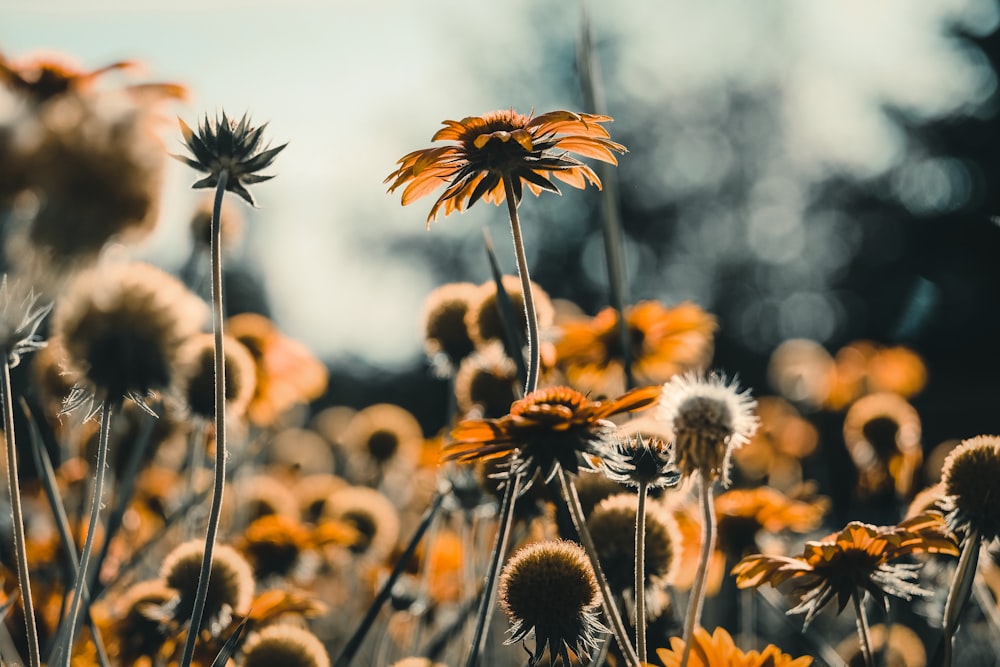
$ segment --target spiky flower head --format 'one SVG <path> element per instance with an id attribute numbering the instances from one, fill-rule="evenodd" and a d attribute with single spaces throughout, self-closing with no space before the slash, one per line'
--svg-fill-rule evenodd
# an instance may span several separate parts
<path id="1" fill-rule="evenodd" d="M 233 192 L 253 206 L 255 202 L 246 186 L 269 180 L 274 176 L 256 173 L 271 165 L 278 154 L 286 147 L 288 143 L 272 148 L 267 144 L 262 146 L 263 136 L 267 123 L 252 128 L 248 115 L 244 114 L 238 122 L 229 118 L 224 111 L 212 121 L 206 113 L 196 133 L 183 120 L 178 119 L 185 143 L 195 158 L 179 155 L 173 156 L 191 167 L 209 175 L 193 184 L 192 188 L 213 188 L 217 186 L 222 172 L 227 171 L 226 190 Z"/>
<path id="2" fill-rule="evenodd" d="M 18 283 L 11 285 L 5 273 L 0 281 L 0 353 L 4 354 L 12 368 L 18 365 L 23 354 L 43 348 L 46 344 L 37 333 L 39 325 L 52 308 L 52 303 L 39 305 L 39 297 L 32 291 L 25 292 Z"/>
<path id="3" fill-rule="evenodd" d="M 525 546 L 512 556 L 504 566 L 499 583 L 500 605 L 512 623 L 506 643 L 511 644 L 523 640 L 533 633 L 536 643 L 529 660 L 530 665 L 540 664 L 547 647 L 552 664 L 561 659 L 564 665 L 570 665 L 569 650 L 584 657 L 599 646 L 598 633 L 607 632 L 597 619 L 599 595 L 596 579 L 583 548 L 570 541 L 545 541 Z"/>
<path id="4" fill-rule="evenodd" d="M 274 665 L 285 667 L 329 667 L 330 659 L 322 642 L 311 631 L 291 625 L 278 623 L 265 628 L 249 636 L 243 649 L 243 660 L 239 663 L 244 667 L 270 667 Z"/>
<path id="5" fill-rule="evenodd" d="M 1000 535 L 1000 436 L 981 435 L 964 441 L 949 454 L 942 469 L 943 499 L 942 504 L 947 514 L 948 526 L 957 533 L 965 533 L 975 528 L 982 539 L 987 542 Z"/>
<path id="6" fill-rule="evenodd" d="M 706 483 L 721 477 L 724 487 L 729 485 L 729 469 L 732 450 L 744 445 L 756 431 L 759 421 L 754 412 L 757 403 L 749 396 L 749 390 L 739 392 L 737 383 L 714 373 L 704 377 L 696 373 L 686 373 L 674 377 L 664 385 L 660 400 L 658 417 L 665 425 L 668 438 L 673 443 L 679 471 L 683 478 L 699 473 Z"/>
<path id="7" fill-rule="evenodd" d="M 673 451 L 669 444 L 655 434 L 645 434 L 641 432 L 630 433 L 620 432 L 613 441 L 613 447 L 617 455 L 603 460 L 603 469 L 607 477 L 621 484 L 634 487 L 642 485 L 654 489 L 675 486 L 681 477 L 674 464 Z"/>

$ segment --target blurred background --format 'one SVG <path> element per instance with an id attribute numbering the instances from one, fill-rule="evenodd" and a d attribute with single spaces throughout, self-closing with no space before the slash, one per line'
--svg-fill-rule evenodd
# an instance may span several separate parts
<path id="1" fill-rule="evenodd" d="M 331 366 L 330 391 L 320 404 L 398 403 L 416 413 L 429 434 L 443 426 L 447 387 L 428 373 L 419 323 L 424 297 L 436 286 L 453 281 L 482 282 L 489 277 L 482 232 L 488 229 L 506 271 L 515 273 L 505 210 L 482 204 L 424 228 L 431 198 L 403 208 L 382 182 L 402 154 L 427 145 L 442 121 L 512 107 L 521 112 L 586 108 L 578 67 L 582 17 L 587 8 L 614 138 L 630 149 L 615 172 L 626 239 L 630 300 L 695 301 L 720 319 L 714 366 L 739 377 L 759 395 L 771 393 L 766 366 L 775 347 L 791 337 L 813 339 L 831 352 L 858 338 L 909 347 L 924 358 L 930 382 L 912 401 L 922 415 L 925 444 L 999 431 L 1000 253 L 997 110 L 1000 5 L 994 0 L 866 0 L 594 3 L 510 0 L 501 5 L 454 0 L 353 2 L 189 0 L 100 0 L 91 2 L 3 0 L 0 10 L 0 52 L 14 59 L 43 49 L 68 55 L 88 69 L 132 58 L 147 66 L 140 80 L 180 82 L 190 88 L 191 100 L 170 110 L 191 123 L 221 110 L 267 122 L 273 143 L 290 142 L 271 170 L 277 178 L 255 188 L 259 209 L 245 208 L 247 233 L 231 265 L 240 268 L 252 303 Z M 554 297 L 571 300 L 590 315 L 609 304 L 597 190 L 568 190 L 562 197 L 526 198 L 521 210 L 533 279 Z M 176 270 L 189 252 L 188 220 L 204 193 L 190 190 L 196 174 L 179 163 L 170 166 L 159 229 L 137 251 L 155 263 Z M 172 118 L 162 133 L 171 152 L 183 152 Z"/>

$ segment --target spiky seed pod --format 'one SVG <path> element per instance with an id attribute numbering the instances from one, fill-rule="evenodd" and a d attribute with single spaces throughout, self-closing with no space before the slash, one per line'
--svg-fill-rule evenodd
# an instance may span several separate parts
<path id="1" fill-rule="evenodd" d="M 255 584 L 251 567 L 237 551 L 228 545 L 218 544 L 215 548 L 209 580 L 208 595 L 201 629 L 206 630 L 213 636 L 217 636 L 230 622 L 234 613 L 244 614 L 248 609 L 254 592 Z M 204 540 L 196 539 L 181 544 L 173 549 L 164 559 L 161 569 L 161 576 L 165 583 L 176 592 L 176 596 L 162 607 L 161 615 L 166 620 L 178 626 L 190 621 L 204 552 Z"/>
<path id="2" fill-rule="evenodd" d="M 127 397 L 140 401 L 152 391 L 170 388 L 174 383 L 180 346 L 198 332 L 207 314 L 207 307 L 178 280 L 166 272 L 147 264 L 136 262 L 91 270 L 78 275 L 56 307 L 53 324 L 54 335 L 61 338 L 73 371 L 78 372 L 94 388 L 106 391 L 111 398 Z"/>
<path id="3" fill-rule="evenodd" d="M 274 176 L 256 173 L 269 166 L 288 143 L 271 149 L 269 144 L 262 146 L 263 134 L 267 124 L 256 127 L 251 127 L 248 115 L 244 114 L 239 122 L 229 118 L 224 111 L 214 121 L 205 114 L 196 134 L 183 120 L 178 119 L 185 143 L 194 158 L 178 155 L 172 156 L 191 167 L 209 175 L 193 184 L 192 188 L 216 188 L 222 171 L 228 171 L 226 189 L 238 195 L 251 205 L 256 206 L 253 197 L 246 186 L 268 180 Z"/>
<path id="4" fill-rule="evenodd" d="M 273 667 L 277 665 L 284 667 L 329 667 L 330 659 L 322 642 L 312 633 L 305 629 L 286 624 L 279 623 L 267 627 L 249 636 L 243 648 L 243 658 L 239 664 L 243 667 Z"/>
<path id="5" fill-rule="evenodd" d="M 971 528 L 977 529 L 982 540 L 987 543 L 1000 535 L 1000 436 L 982 435 L 964 441 L 950 453 L 945 462 L 942 478 L 944 496 L 943 503 L 949 527 L 955 532 L 966 533 Z"/>
<path id="6" fill-rule="evenodd" d="M 547 650 L 552 663 L 561 659 L 564 665 L 570 665 L 569 650 L 584 658 L 600 645 L 598 634 L 606 632 L 597 619 L 600 596 L 596 579 L 583 547 L 568 541 L 547 541 L 534 543 L 522 548 L 507 561 L 500 576 L 499 587 L 499 603 L 512 624 L 506 644 L 522 641 L 533 633 L 536 642 L 534 650 L 529 652 L 531 665 L 539 665 Z"/>
<path id="7" fill-rule="evenodd" d="M 605 474 L 616 482 L 633 487 L 644 485 L 651 489 L 657 489 L 674 486 L 679 482 L 680 475 L 674 465 L 672 448 L 655 434 L 644 435 L 641 431 L 631 434 L 620 432 L 612 443 L 617 455 L 602 461 Z"/>

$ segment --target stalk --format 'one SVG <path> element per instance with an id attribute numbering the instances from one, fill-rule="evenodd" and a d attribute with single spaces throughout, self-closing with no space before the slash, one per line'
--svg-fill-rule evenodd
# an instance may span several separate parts
<path id="1" fill-rule="evenodd" d="M 70 611 L 66 619 L 66 638 L 63 663 L 66 667 L 70 667 L 74 637 L 81 608 L 82 600 L 86 595 L 86 583 L 88 579 L 88 570 L 93 550 L 94 537 L 97 530 L 102 502 L 107 459 L 110 425 L 113 409 L 120 405 L 120 400 L 113 405 L 110 397 L 105 397 L 103 404 L 93 495 L 91 502 L 91 512 L 83 550 L 80 559 L 80 565 L 76 578 Z"/>
<path id="2" fill-rule="evenodd" d="M 19 485 L 13 414 L 13 400 L 10 373 L 9 357 L 5 354 L 2 361 L 2 394 L 7 455 L 7 478 L 10 497 L 14 536 L 14 545 L 18 582 L 24 613 L 30 667 L 39 667 L 41 663 L 38 636 L 30 585 L 23 516 Z"/>
<path id="3" fill-rule="evenodd" d="M 943 623 L 943 636 L 941 642 L 941 648 L 943 652 L 941 663 L 943 667 L 951 667 L 953 658 L 953 640 L 961 614 L 970 596 L 977 568 L 981 537 L 979 531 L 973 527 L 969 531 L 965 538 L 959 561 L 952 579 L 945 605 Z"/>
<path id="4" fill-rule="evenodd" d="M 634 583 L 635 591 L 635 609 L 636 651 L 640 662 L 646 662 L 646 632 L 644 576 L 645 560 L 645 511 L 648 483 L 642 480 L 638 487 L 638 499 L 635 536 L 635 579 Z"/>
<path id="5" fill-rule="evenodd" d="M 596 547 L 586 525 L 586 521 L 575 486 L 563 468 L 558 466 L 558 476 L 564 498 L 581 542 L 591 562 L 601 595 L 603 610 L 611 626 L 612 632 L 628 665 L 636 667 L 641 663 L 629 640 L 629 634 L 623 621 L 614 597 L 600 564 Z"/>
<path id="6" fill-rule="evenodd" d="M 860 646 L 866 667 L 875 667 L 874 659 L 871 647 L 870 634 L 867 617 L 863 604 L 861 602 L 861 597 L 856 587 L 852 596 L 856 616 L 856 620 Z"/>
<path id="7" fill-rule="evenodd" d="M 699 486 L 702 515 L 702 545 L 698 566 L 692 586 L 685 619 L 683 639 L 685 644 L 680 667 L 686 667 L 691 654 L 694 631 L 699 622 L 704 601 L 709 562 L 715 546 L 716 534 L 716 517 L 714 507 L 712 481 L 699 476 Z"/>
<path id="8" fill-rule="evenodd" d="M 206 534 L 205 547 L 189 628 L 180 663 L 181 667 L 190 667 L 205 608 L 215 545 L 220 521 L 226 474 L 225 378 L 224 331 L 224 316 L 222 287 L 221 246 L 221 208 L 229 174 L 224 168 L 220 173 L 215 195 L 212 218 L 212 307 L 213 313 L 215 389 L 215 426 L 216 454 L 214 474 L 214 490 Z"/>
<path id="9" fill-rule="evenodd" d="M 507 175 L 503 179 L 518 272 L 520 280 L 527 325 L 527 338 L 529 357 L 529 365 L 524 392 L 526 396 L 537 388 L 540 363 L 540 355 L 537 317 L 534 303 L 533 294 L 523 243 L 512 182 Z"/>
<path id="10" fill-rule="evenodd" d="M 488 628 L 493 610 L 493 599 L 500 567 L 500 562 L 506 552 L 518 490 L 522 475 L 516 474 L 507 482 L 499 511 L 497 531 L 477 615 L 475 629 L 465 667 L 475 667 L 485 649 Z"/>

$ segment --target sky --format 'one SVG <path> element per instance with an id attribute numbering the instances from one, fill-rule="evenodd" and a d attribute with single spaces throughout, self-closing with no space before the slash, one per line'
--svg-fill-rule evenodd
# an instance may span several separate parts
<path id="1" fill-rule="evenodd" d="M 420 263 L 388 261 L 373 240 L 423 227 L 431 198 L 406 207 L 385 192 L 383 180 L 404 153 L 426 146 L 441 121 L 513 106 L 521 111 L 569 108 L 575 101 L 544 85 L 538 71 L 544 39 L 572 43 L 579 30 L 581 1 L 509 0 L 503 4 L 457 0 L 306 1 L 156 0 L 141 1 L 0 0 L 0 51 L 15 59 L 41 49 L 68 54 L 88 68 L 127 58 L 146 63 L 140 80 L 181 82 L 190 88 L 191 99 L 170 111 L 192 123 L 205 113 L 252 114 L 275 144 L 290 142 L 273 166 L 274 179 L 254 187 L 260 209 L 247 212 L 246 256 L 265 281 L 278 326 L 328 360 L 351 355 L 390 369 L 409 364 L 422 353 L 418 318 L 425 295 L 438 285 Z M 664 193 L 690 186 L 708 187 L 732 148 L 713 143 L 711 92 L 732 81 L 781 91 L 779 131 L 772 139 L 776 165 L 759 213 L 748 222 L 750 252 L 792 252 L 810 187 L 835 174 L 865 180 L 894 171 L 899 199 L 914 209 L 940 207 L 962 196 L 963 176 L 958 166 L 932 157 L 903 168 L 913 150 L 884 108 L 887 103 L 925 121 L 956 113 L 992 115 L 997 77 L 981 54 L 944 33 L 948 23 L 982 36 L 996 30 L 1000 15 L 996 0 L 839 0 L 688 3 L 688 1 L 592 3 L 593 24 L 598 40 L 614 46 L 612 116 L 628 115 L 628 97 L 659 98 L 692 123 L 675 137 L 652 138 L 648 146 L 634 146 L 627 158 L 650 163 L 649 177 Z M 187 251 L 186 221 L 200 194 L 188 189 L 196 174 L 179 164 L 170 164 L 160 227 L 138 252 L 159 264 L 178 265 Z M 482 206 L 437 222 L 426 234 L 478 235 L 485 224 L 499 241 L 507 233 L 502 209 Z M 180 135 L 167 132 L 168 147 L 180 153 Z M 588 196 L 571 190 L 564 198 Z"/>

